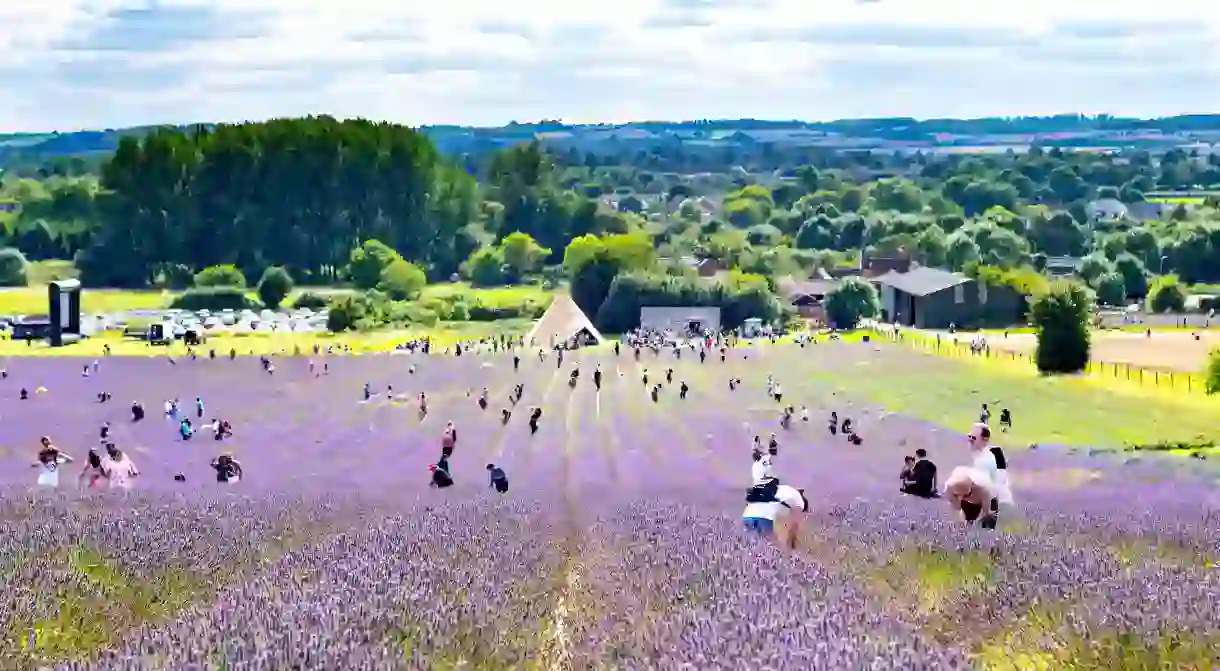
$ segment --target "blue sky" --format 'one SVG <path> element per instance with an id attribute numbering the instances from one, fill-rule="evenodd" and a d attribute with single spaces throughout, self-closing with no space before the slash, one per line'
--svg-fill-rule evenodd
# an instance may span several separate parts
<path id="1" fill-rule="evenodd" d="M 546 0 L 417 2 L 392 0 L 0 0 L 0 132 L 62 130 L 195 121 L 231 121 L 316 113 L 375 118 L 414 124 L 450 123 L 497 125 L 513 120 L 562 119 L 578 122 L 737 117 L 823 119 L 868 116 L 974 116 L 1087 112 L 1145 116 L 1220 111 L 1220 10 L 1200 0 L 1117 3 L 1094 0 L 748 0 Z"/>

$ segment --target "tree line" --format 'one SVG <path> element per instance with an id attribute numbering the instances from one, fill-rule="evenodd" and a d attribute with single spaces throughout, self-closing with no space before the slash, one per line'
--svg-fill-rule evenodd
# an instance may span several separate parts
<path id="1" fill-rule="evenodd" d="M 1144 297 L 1156 275 L 1175 274 L 1185 283 L 1220 282 L 1220 215 L 1214 195 L 1175 205 L 1154 205 L 1155 216 L 1133 214 L 1152 192 L 1220 187 L 1220 157 L 1175 150 L 1156 156 L 1141 151 L 1115 155 L 1035 149 L 1027 153 L 940 156 L 831 153 L 769 172 L 723 163 L 718 173 L 692 174 L 649 170 L 646 165 L 593 165 L 567 153 L 551 154 L 537 143 L 522 144 L 479 160 L 444 157 L 421 132 L 397 125 L 316 117 L 186 129 L 158 129 L 141 138 L 125 137 L 97 174 L 54 174 L 42 179 L 5 177 L 0 187 L 0 245 L 16 246 L 32 259 L 74 257 L 85 281 L 94 286 L 138 287 L 186 282 L 206 266 L 233 265 L 254 285 L 268 267 L 284 267 L 298 284 L 330 284 L 351 281 L 352 254 L 368 240 L 379 240 L 435 282 L 459 274 L 482 286 L 513 283 L 550 268 L 578 276 L 566 259 L 581 240 L 644 240 L 653 252 L 647 267 L 605 256 L 584 277 L 610 277 L 594 295 L 604 301 L 616 273 L 658 272 L 673 277 L 691 274 L 682 259 L 715 259 L 723 268 L 774 279 L 857 262 L 859 256 L 907 252 L 924 264 L 977 273 L 977 267 L 1040 271 L 1057 256 L 1085 257 L 1078 274 L 1109 302 Z M 1097 201 L 1126 203 L 1133 211 L 1096 212 Z"/>

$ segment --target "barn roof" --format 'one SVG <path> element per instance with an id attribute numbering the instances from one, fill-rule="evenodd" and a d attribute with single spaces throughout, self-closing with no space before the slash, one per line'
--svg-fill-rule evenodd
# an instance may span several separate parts
<path id="1" fill-rule="evenodd" d="M 934 268 L 919 267 L 904 273 L 900 273 L 892 271 L 873 279 L 874 282 L 884 285 L 914 296 L 928 296 L 965 283 L 971 282 L 971 279 L 963 275 Z"/>

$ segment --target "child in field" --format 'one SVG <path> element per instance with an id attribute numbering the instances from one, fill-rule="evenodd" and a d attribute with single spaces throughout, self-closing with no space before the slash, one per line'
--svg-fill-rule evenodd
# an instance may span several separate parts
<path id="1" fill-rule="evenodd" d="M 500 493 L 506 493 L 508 490 L 508 480 L 505 471 L 490 462 L 486 467 L 489 474 L 490 486 Z"/>

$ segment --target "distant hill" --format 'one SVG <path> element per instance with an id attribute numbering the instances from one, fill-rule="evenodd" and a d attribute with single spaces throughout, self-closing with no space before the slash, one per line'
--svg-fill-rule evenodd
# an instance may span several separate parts
<path id="1" fill-rule="evenodd" d="M 1220 144 L 1220 116 L 1208 114 L 1145 119 L 1106 116 L 1062 115 L 1043 117 L 998 117 L 974 119 L 930 119 L 896 118 L 850 119 L 822 122 L 751 120 L 645 121 L 613 125 L 572 125 L 554 121 L 509 124 L 501 127 L 435 126 L 422 128 L 444 153 L 477 154 L 537 138 L 559 149 L 620 152 L 625 148 L 638 149 L 676 143 L 735 145 L 767 144 L 842 149 L 886 150 L 988 147 L 1015 148 L 1031 145 L 1071 147 L 1166 147 L 1199 142 Z M 144 135 L 156 126 L 57 133 L 0 134 L 0 167 L 39 165 L 61 157 L 99 157 L 113 151 L 124 135 Z"/>

